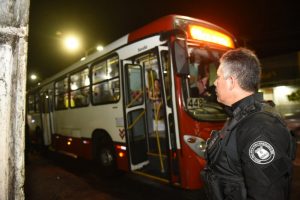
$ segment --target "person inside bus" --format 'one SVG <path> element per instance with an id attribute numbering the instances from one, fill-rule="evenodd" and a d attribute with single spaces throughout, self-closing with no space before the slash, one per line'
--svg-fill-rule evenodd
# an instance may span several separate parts
<path id="1" fill-rule="evenodd" d="M 89 99 L 88 90 L 86 89 L 81 89 L 83 90 L 79 90 L 75 92 L 74 93 L 74 103 L 75 105 L 73 107 L 76 105 L 76 107 L 85 106 L 89 104 Z M 71 106 L 72 108 L 72 103 Z M 71 94 L 73 94 L 72 92 Z"/>
<path id="2" fill-rule="evenodd" d="M 110 102 L 114 100 L 112 94 L 109 90 L 108 85 L 107 83 L 100 83 L 102 84 L 98 84 L 94 86 L 93 87 L 93 102 L 94 104 L 105 103 Z"/>
<path id="3" fill-rule="evenodd" d="M 160 119 L 162 116 L 162 101 L 161 96 L 160 83 L 158 79 L 154 79 L 153 84 L 153 85 L 152 89 L 149 90 L 148 95 L 148 96 L 151 101 L 153 106 L 154 118 L 156 119 Z"/>
<path id="4" fill-rule="evenodd" d="M 199 55 L 198 57 L 198 54 L 194 52 L 194 49 L 191 53 L 190 62 L 191 60 L 191 62 L 189 66 L 190 78 L 189 77 L 190 91 L 190 95 L 193 97 L 195 97 L 199 95 L 198 86 L 197 82 L 198 82 L 199 75 L 198 70 L 201 59 Z"/>
<path id="5" fill-rule="evenodd" d="M 205 96 L 207 95 L 206 91 L 207 91 L 209 79 L 208 76 L 209 72 L 208 71 L 208 65 L 206 64 L 202 65 L 201 65 L 199 69 L 197 84 L 198 93 L 198 97 L 199 95 L 201 96 Z"/>
<path id="6" fill-rule="evenodd" d="M 191 62 L 189 66 L 190 76 L 189 80 L 190 86 L 190 96 L 192 97 L 205 96 L 208 83 L 208 73 L 209 75 L 208 69 L 208 65 L 205 63 L 203 58 L 199 49 L 196 48 L 192 50 L 190 60 Z"/>
<path id="7" fill-rule="evenodd" d="M 69 106 L 69 102 L 68 93 L 65 93 L 64 98 L 64 102 L 65 100 L 64 105 L 65 103 L 65 108 L 68 108 Z M 75 107 L 75 103 L 73 97 L 73 95 L 70 95 L 70 97 L 71 107 Z"/>

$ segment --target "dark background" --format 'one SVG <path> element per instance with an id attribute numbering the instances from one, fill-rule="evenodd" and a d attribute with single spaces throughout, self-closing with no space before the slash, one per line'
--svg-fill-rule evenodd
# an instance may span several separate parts
<path id="1" fill-rule="evenodd" d="M 56 73 L 84 56 L 85 50 L 95 46 L 97 44 L 106 45 L 134 30 L 160 17 L 170 14 L 179 14 L 202 19 L 218 25 L 224 28 L 233 34 L 237 39 L 241 46 L 246 46 L 256 51 L 260 58 L 300 50 L 300 11 L 296 1 L 288 0 L 260 0 L 244 1 L 182 0 L 139 1 L 125 0 L 32 0 L 30 8 L 28 62 L 28 74 L 35 73 L 40 81 Z M 75 32 L 81 39 L 82 47 L 81 51 L 74 53 L 66 52 L 62 47 L 61 35 L 56 34 L 61 33 Z"/>

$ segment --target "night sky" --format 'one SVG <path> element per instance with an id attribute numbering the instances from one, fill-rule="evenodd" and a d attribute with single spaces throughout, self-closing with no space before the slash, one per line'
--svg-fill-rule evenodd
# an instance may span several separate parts
<path id="1" fill-rule="evenodd" d="M 275 0 L 227 1 L 199 0 L 195 1 L 189 0 L 163 0 L 147 1 L 141 0 L 137 1 L 123 0 L 118 1 L 114 0 L 31 0 L 29 26 L 28 67 L 28 74 L 35 73 L 40 77 L 40 81 L 58 72 L 84 56 L 84 50 L 77 53 L 69 53 L 63 50 L 61 43 L 61 36 L 56 33 L 64 33 L 73 32 L 80 36 L 83 48 L 88 49 L 94 46 L 98 43 L 106 45 L 134 30 L 160 17 L 170 14 L 179 14 L 202 19 L 218 25 L 224 28 L 235 36 L 241 46 L 245 45 L 257 52 L 260 58 L 300 50 L 300 15 L 299 6 L 296 5 L 296 1 L 288 0 Z"/>

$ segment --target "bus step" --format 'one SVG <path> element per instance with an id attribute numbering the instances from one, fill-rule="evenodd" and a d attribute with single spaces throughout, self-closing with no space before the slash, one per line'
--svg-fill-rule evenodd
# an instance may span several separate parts
<path id="1" fill-rule="evenodd" d="M 147 153 L 148 156 L 159 157 L 160 155 L 158 153 L 148 152 Z M 162 154 L 162 158 L 165 159 L 167 156 L 164 154 Z"/>
<path id="2" fill-rule="evenodd" d="M 168 169 L 167 157 L 166 155 L 162 155 L 162 164 L 160 158 L 158 154 L 148 153 L 149 166 L 148 164 L 147 167 L 147 171 L 150 171 L 156 174 L 166 174 L 166 173 Z"/>

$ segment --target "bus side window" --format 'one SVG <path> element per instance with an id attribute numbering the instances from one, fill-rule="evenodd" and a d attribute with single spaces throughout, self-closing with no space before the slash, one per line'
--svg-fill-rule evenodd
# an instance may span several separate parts
<path id="1" fill-rule="evenodd" d="M 114 101 L 113 95 L 112 95 L 111 91 L 110 91 L 108 86 L 108 82 L 102 82 L 104 83 L 97 84 L 93 86 L 93 103 L 96 104 L 110 102 Z"/>
<path id="2" fill-rule="evenodd" d="M 89 89 L 87 88 L 83 88 L 85 89 L 78 90 L 74 92 L 71 93 L 71 100 L 72 98 L 74 102 L 74 106 L 71 105 L 71 107 L 76 107 L 87 106 L 89 103 Z"/>
<path id="3" fill-rule="evenodd" d="M 95 85 L 92 87 L 93 103 L 95 104 L 100 103 L 100 89 L 99 85 Z"/>
<path id="4" fill-rule="evenodd" d="M 120 96 L 119 72 L 119 60 L 118 56 L 114 55 L 113 57 L 110 57 L 95 64 L 92 68 L 92 100 L 93 104 L 102 104 L 115 102 L 119 100 Z"/>
<path id="5" fill-rule="evenodd" d="M 70 78 L 70 91 L 71 89 L 70 96 L 71 94 L 70 98 L 71 108 L 87 106 L 89 105 L 89 90 L 90 82 L 88 74 L 89 72 L 88 68 L 86 68 L 82 70 L 71 75 Z"/>
<path id="6" fill-rule="evenodd" d="M 68 92 L 68 79 L 66 76 L 65 78 L 56 82 L 55 83 L 55 108 L 58 110 L 65 109 L 69 107 Z"/>
<path id="7" fill-rule="evenodd" d="M 28 112 L 31 113 L 35 112 L 35 100 L 34 95 L 29 95 L 28 98 Z"/>
<path id="8" fill-rule="evenodd" d="M 120 97 L 120 88 L 119 90 L 120 86 L 119 83 L 119 79 L 117 79 L 111 82 L 111 89 L 114 102 L 115 101 L 117 101 Z"/>

